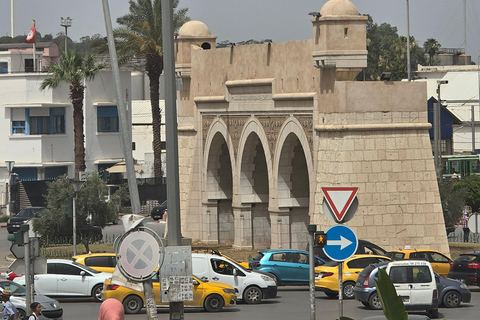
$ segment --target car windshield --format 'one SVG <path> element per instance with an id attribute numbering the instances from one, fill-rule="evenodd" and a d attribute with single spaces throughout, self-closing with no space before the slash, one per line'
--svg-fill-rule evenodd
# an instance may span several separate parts
<path id="1" fill-rule="evenodd" d="M 388 252 L 384 255 L 386 256 L 390 258 L 392 259 L 390 260 L 403 260 L 405 256 L 405 254 L 400 252 Z"/>
<path id="2" fill-rule="evenodd" d="M 75 261 L 72 261 L 72 264 L 79 267 L 80 268 L 87 271 L 91 273 L 98 274 L 102 272 L 93 269 L 85 265 L 79 263 Z"/>
<path id="3" fill-rule="evenodd" d="M 167 206 L 167 200 L 163 201 L 165 202 L 162 202 L 161 206 Z"/>
<path id="4" fill-rule="evenodd" d="M 19 217 L 33 217 L 36 210 L 32 209 L 23 209 L 19 211 L 16 216 Z"/>
<path id="5" fill-rule="evenodd" d="M 15 296 L 24 296 L 26 295 L 26 291 L 24 287 L 14 282 L 0 282 L 0 285 L 1 291 L 6 290 L 10 290 L 13 294 Z"/>

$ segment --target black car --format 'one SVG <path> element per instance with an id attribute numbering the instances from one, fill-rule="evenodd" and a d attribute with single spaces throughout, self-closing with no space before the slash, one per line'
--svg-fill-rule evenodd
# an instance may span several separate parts
<path id="1" fill-rule="evenodd" d="M 480 251 L 474 251 L 461 254 L 458 258 L 454 260 L 452 265 L 448 274 L 448 278 L 456 279 L 468 285 L 473 285 L 480 286 Z"/>
<path id="2" fill-rule="evenodd" d="M 358 245 L 357 250 L 354 254 L 367 254 L 382 255 L 386 255 L 386 250 L 385 250 L 377 245 L 368 241 L 364 240 L 358 240 Z M 330 261 L 332 260 L 328 257 L 326 255 L 322 248 L 316 247 L 314 247 L 314 254 L 318 257 L 326 261 Z M 306 251 L 310 250 L 309 249 L 307 244 L 307 248 Z M 328 239 L 327 242 L 328 244 Z"/>
<path id="3" fill-rule="evenodd" d="M 44 207 L 29 207 L 21 209 L 15 216 L 14 216 L 9 219 L 7 223 L 7 231 L 11 234 L 19 230 L 20 229 L 20 225 L 24 223 L 28 220 L 33 218 L 37 216 L 39 212 L 45 209 Z"/>
<path id="4" fill-rule="evenodd" d="M 163 218 L 163 216 L 167 209 L 167 200 L 166 200 L 158 206 L 154 207 L 151 212 L 151 217 L 155 220 L 159 220 Z"/>

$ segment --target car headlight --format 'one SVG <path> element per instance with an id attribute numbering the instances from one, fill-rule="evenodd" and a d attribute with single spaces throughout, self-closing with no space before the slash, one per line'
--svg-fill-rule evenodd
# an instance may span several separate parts
<path id="1" fill-rule="evenodd" d="M 233 289 L 222 289 L 224 293 L 225 292 L 227 294 L 235 294 L 235 290 Z"/>
<path id="2" fill-rule="evenodd" d="M 462 289 L 468 289 L 468 287 L 465 283 L 461 283 L 460 286 Z"/>
<path id="3" fill-rule="evenodd" d="M 267 282 L 274 282 L 276 281 L 272 278 L 266 275 L 261 275 L 262 279 Z"/>
<path id="4" fill-rule="evenodd" d="M 9 218 L 7 222 L 9 224 L 11 224 L 11 220 Z"/>

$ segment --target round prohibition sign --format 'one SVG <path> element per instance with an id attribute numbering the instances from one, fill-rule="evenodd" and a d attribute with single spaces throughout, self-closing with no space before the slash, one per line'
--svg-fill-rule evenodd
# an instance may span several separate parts
<path id="1" fill-rule="evenodd" d="M 156 270 L 160 265 L 160 259 L 164 260 L 162 255 L 158 236 L 154 232 L 147 228 L 142 228 L 130 232 L 124 235 L 120 240 L 117 249 L 117 260 L 120 271 L 129 279 L 143 281 L 153 276 Z"/>

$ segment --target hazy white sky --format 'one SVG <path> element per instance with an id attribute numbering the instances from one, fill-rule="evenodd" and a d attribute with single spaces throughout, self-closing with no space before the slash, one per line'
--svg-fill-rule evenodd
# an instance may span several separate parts
<path id="1" fill-rule="evenodd" d="M 228 40 L 234 42 L 252 39 L 259 40 L 267 38 L 277 42 L 306 39 L 311 38 L 312 32 L 309 11 L 319 11 L 327 1 L 323 0 L 180 0 L 179 8 L 189 8 L 189 15 L 192 20 L 200 20 L 208 26 L 213 34 L 218 36 L 217 41 Z M 443 47 L 458 48 L 464 46 L 464 1 L 467 5 L 467 51 L 475 62 L 480 54 L 480 18 L 480 0 L 410 0 L 410 33 L 422 44 L 428 38 L 432 37 L 438 40 Z M 62 0 L 14 0 L 14 35 L 27 34 L 32 24 L 32 18 L 36 20 L 38 30 L 43 34 L 52 33 L 54 36 L 65 29 L 60 26 L 60 17 L 74 17 L 72 25 L 68 30 L 69 37 L 76 41 L 82 36 L 99 33 L 105 36 L 105 25 L 102 4 L 102 0 L 84 0 L 80 1 Z M 370 14 L 378 25 L 385 22 L 397 27 L 400 35 L 407 35 L 406 0 L 352 0 L 361 14 Z M 10 35 L 10 0 L 0 0 L 0 36 Z M 128 0 L 109 0 L 112 20 L 128 12 Z"/>

